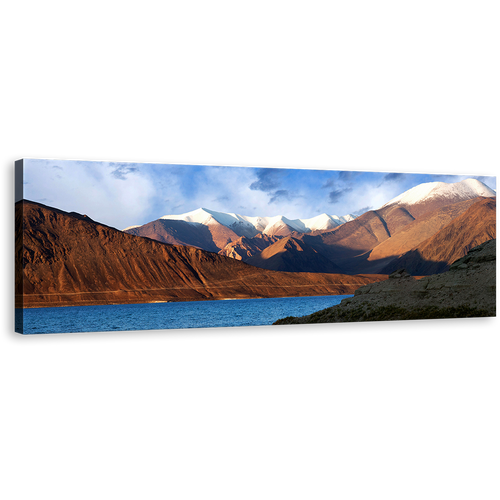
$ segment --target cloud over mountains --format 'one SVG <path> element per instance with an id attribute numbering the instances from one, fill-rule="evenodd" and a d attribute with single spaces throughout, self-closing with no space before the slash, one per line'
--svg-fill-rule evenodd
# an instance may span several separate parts
<path id="1" fill-rule="evenodd" d="M 97 218 L 108 225 L 120 228 L 135 224 L 142 224 L 168 213 L 183 213 L 203 207 L 225 212 L 243 211 L 250 216 L 261 214 L 284 215 L 289 218 L 313 217 L 323 213 L 358 213 L 361 207 L 379 206 L 404 191 L 420 183 L 441 180 L 448 182 L 456 182 L 471 176 L 447 176 L 395 173 L 274 168 L 237 167 L 116 162 L 57 160 L 24 160 L 24 197 L 70 211 L 77 211 Z M 496 189 L 496 180 L 493 176 L 479 178 L 492 188 Z"/>
<path id="2" fill-rule="evenodd" d="M 286 170 L 282 170 L 273 168 L 259 168 L 256 172 L 257 180 L 253 182 L 250 186 L 250 190 L 257 190 L 261 191 L 268 192 L 272 191 L 279 187 L 283 178 L 286 174 Z"/>

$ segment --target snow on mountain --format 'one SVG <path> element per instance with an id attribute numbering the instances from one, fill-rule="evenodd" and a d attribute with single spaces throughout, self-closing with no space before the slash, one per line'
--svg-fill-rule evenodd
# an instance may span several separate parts
<path id="1" fill-rule="evenodd" d="M 216 212 L 212 212 L 202 208 L 199 209 L 195 210 L 187 213 L 175 215 L 167 215 L 160 217 L 160 219 L 177 220 L 182 220 L 186 222 L 202 224 L 207 225 L 211 223 L 219 222 L 214 218 L 213 214 L 219 214 Z M 228 215 L 226 214 L 220 214 L 223 215 Z"/>
<path id="2" fill-rule="evenodd" d="M 336 216 L 330 216 L 325 213 L 312 218 L 306 219 L 301 219 L 300 221 L 303 225 L 304 229 L 306 228 L 312 231 L 317 230 L 328 229 L 336 227 L 338 224 L 336 223 L 338 218 Z M 336 217 L 336 219 L 332 218 Z"/>
<path id="3" fill-rule="evenodd" d="M 359 215 L 355 214 L 348 214 L 345 216 L 340 217 L 340 218 L 343 223 L 348 222 L 349 222 L 355 219 L 364 212 L 360 212 L 360 214 Z"/>
<path id="4" fill-rule="evenodd" d="M 332 229 L 340 225 L 355 219 L 356 215 L 348 214 L 344 216 L 329 215 L 324 213 L 313 218 L 300 220 L 308 230 L 312 231 L 325 230 Z"/>
<path id="5" fill-rule="evenodd" d="M 233 213 L 218 212 L 204 208 L 200 208 L 183 214 L 164 215 L 160 219 L 184 221 L 193 224 L 201 224 L 207 226 L 215 226 L 219 224 L 225 226 L 241 236 L 252 237 L 259 233 L 270 235 L 295 231 L 302 233 L 330 230 L 355 219 L 357 215 L 349 214 L 342 216 L 323 214 L 308 219 L 289 219 L 281 215 L 270 217 L 264 217 L 256 216 L 252 217 Z M 418 185 L 406 191 L 384 204 L 381 208 L 397 204 L 404 205 L 417 205 L 428 201 L 439 200 L 443 202 L 449 200 L 451 204 L 480 196 L 489 197 L 496 197 L 496 192 L 478 180 L 470 178 L 457 183 L 431 182 Z M 130 226 L 124 230 L 136 228 L 141 226 Z"/>
<path id="6" fill-rule="evenodd" d="M 186 222 L 195 224 L 212 225 L 219 223 L 231 229 L 237 233 L 253 236 L 258 233 L 273 235 L 283 230 L 290 230 L 304 233 L 319 230 L 325 230 L 332 229 L 355 218 L 352 214 L 341 216 L 322 214 L 312 218 L 306 219 L 296 219 L 292 220 L 281 215 L 270 217 L 257 217 L 244 216 L 239 214 L 218 212 L 204 208 L 199 209 L 183 214 L 162 216 L 161 219 L 174 220 L 182 220 Z"/>
<path id="7" fill-rule="evenodd" d="M 381 208 L 397 204 L 402 205 L 414 205 L 435 199 L 448 199 L 453 203 L 470 199 L 480 196 L 489 197 L 497 196 L 495 192 L 483 183 L 476 179 L 469 178 L 456 183 L 434 182 L 424 183 L 416 186 L 408 190 L 384 204 Z"/>
<path id="8" fill-rule="evenodd" d="M 283 216 L 276 216 L 274 217 L 268 218 L 268 224 L 262 232 L 268 236 L 279 235 L 284 235 L 288 234 L 292 231 L 305 232 L 301 226 L 299 220 L 294 221 L 290 220 Z"/>

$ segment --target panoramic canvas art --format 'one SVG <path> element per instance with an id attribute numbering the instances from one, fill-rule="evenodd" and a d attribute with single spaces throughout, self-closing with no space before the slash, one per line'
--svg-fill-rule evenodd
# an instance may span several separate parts
<path id="1" fill-rule="evenodd" d="M 477 317 L 496 315 L 496 178 L 490 176 L 249 167 L 32 159 L 16 161 L 15 252 L 15 286 L 16 332 L 27 334 L 194 328 Z"/>

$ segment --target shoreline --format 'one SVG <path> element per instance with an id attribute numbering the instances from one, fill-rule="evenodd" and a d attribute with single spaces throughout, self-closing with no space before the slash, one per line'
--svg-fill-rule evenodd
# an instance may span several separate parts
<path id="1" fill-rule="evenodd" d="M 128 289 L 60 293 L 56 292 L 46 293 L 19 294 L 15 295 L 15 308 L 21 309 L 102 305 L 135 304 L 179 302 L 191 302 L 213 300 L 226 300 L 297 297 L 352 295 L 362 285 L 386 280 L 388 275 L 355 275 L 351 276 L 337 275 L 323 275 L 315 282 L 293 284 L 257 283 L 228 283 L 224 287 L 219 284 L 196 287 L 178 287 L 163 289 L 158 288 L 150 289 Z M 350 278 L 347 283 L 341 281 L 342 276 Z"/>
<path id="2" fill-rule="evenodd" d="M 268 299 L 293 298 L 298 298 L 338 296 L 350 296 L 354 295 L 354 291 L 351 293 L 339 293 L 312 295 L 299 295 L 277 296 L 268 297 L 262 296 L 222 298 L 201 298 L 190 300 L 178 300 L 174 299 L 161 301 L 118 302 L 102 301 L 77 302 L 70 304 L 65 303 L 61 304 L 56 303 L 50 304 L 46 303 L 42 305 L 36 304 L 19 307 L 15 307 L 15 312 L 20 312 L 29 309 L 38 309 L 53 308 L 99 306 L 130 305 L 177 303 L 182 302 L 188 303 L 193 302 L 224 301 Z"/>

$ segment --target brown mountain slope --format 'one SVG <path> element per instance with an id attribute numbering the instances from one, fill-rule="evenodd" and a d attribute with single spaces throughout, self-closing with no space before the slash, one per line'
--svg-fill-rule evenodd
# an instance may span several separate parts
<path id="1" fill-rule="evenodd" d="M 246 262 L 247 259 L 260 252 L 280 239 L 280 236 L 270 236 L 260 233 L 254 237 L 250 238 L 243 236 L 237 240 L 227 244 L 223 249 L 218 252 L 220 255 L 224 255 L 232 258 Z"/>
<path id="2" fill-rule="evenodd" d="M 325 257 L 311 246 L 296 238 L 288 236 L 268 247 L 258 254 L 246 260 L 248 264 L 261 268 L 279 271 L 338 273 L 342 272 L 340 268 L 336 264 Z"/>
<path id="3" fill-rule="evenodd" d="M 358 274 L 359 260 L 363 264 L 369 251 L 380 242 L 388 239 L 393 232 L 397 232 L 414 219 L 405 209 L 398 207 L 389 207 L 381 210 L 367 212 L 359 217 L 332 230 L 308 234 L 299 234 L 295 232 L 290 236 L 273 244 L 251 257 L 242 259 L 246 262 L 257 267 L 292 272 L 346 272 L 350 274 Z"/>
<path id="4" fill-rule="evenodd" d="M 404 267 L 402 263 L 390 264 L 405 253 L 416 248 L 475 204 L 493 199 L 480 197 L 441 207 L 425 214 L 415 220 L 405 208 L 392 206 L 369 212 L 331 231 L 317 235 L 303 234 L 294 237 L 302 243 L 299 254 L 295 245 L 287 246 L 282 242 L 276 243 L 246 261 L 251 264 L 260 267 L 285 271 L 304 271 L 302 264 L 306 263 L 308 271 L 331 269 L 333 263 L 335 269 L 351 274 L 368 273 L 387 273 L 398 267 Z M 459 235 L 449 236 L 457 247 L 451 257 L 458 258 L 466 252 L 472 243 L 479 243 L 493 236 L 487 231 L 482 237 L 478 237 L 463 245 Z M 479 227 L 474 217 L 465 217 L 462 222 L 461 233 L 473 232 Z M 419 267 L 416 274 L 425 274 L 423 268 Z M 427 272 L 437 272 L 433 266 Z M 495 217 L 493 210 L 488 217 Z M 303 259 L 298 259 L 295 255 L 301 255 Z M 316 260 L 316 265 L 311 263 Z"/>
<path id="5" fill-rule="evenodd" d="M 275 297 L 339 294 L 353 293 L 359 286 L 382 279 L 387 276 L 352 276 L 337 274 L 285 273 L 262 270 L 233 259 L 191 247 L 171 245 L 125 233 L 95 222 L 84 216 L 69 213 L 29 201 L 16 203 L 16 307 L 33 307 L 122 303 L 134 303 L 171 300 L 201 300 L 205 299 Z"/>
<path id="6" fill-rule="evenodd" d="M 165 219 L 158 219 L 145 225 L 125 230 L 124 232 L 138 236 L 146 237 L 167 243 L 194 246 L 209 251 L 217 252 L 231 242 L 237 240 L 241 237 L 232 230 L 214 220 L 211 224 L 207 225 L 189 223 L 185 221 Z"/>
<path id="7" fill-rule="evenodd" d="M 399 207 L 386 207 L 388 208 L 366 212 L 352 221 L 346 223 L 331 231 L 309 238 L 305 235 L 304 241 L 314 244 L 311 238 L 315 238 L 315 242 L 319 245 L 328 247 L 334 259 L 339 261 L 345 259 L 349 259 L 361 255 L 370 250 L 380 243 L 391 237 L 391 235 L 397 232 L 414 219 L 407 210 Z"/>
<path id="8" fill-rule="evenodd" d="M 383 272 L 389 273 L 399 268 L 404 268 L 412 275 L 428 275 L 446 271 L 453 262 L 463 257 L 472 248 L 488 240 L 496 238 L 496 198 L 483 198 L 473 204 L 469 208 L 432 236 L 424 241 L 415 248 L 409 251 L 383 268 Z"/>
<path id="9" fill-rule="evenodd" d="M 386 239 L 390 236 L 385 222 L 375 211 L 369 211 L 354 220 L 347 223 L 333 230 L 314 237 L 318 243 L 332 248 L 339 258 L 349 258 L 364 253 Z M 310 238 L 306 239 L 311 242 Z"/>
<path id="10" fill-rule="evenodd" d="M 161 242 L 178 245 L 192 246 L 216 253 L 219 250 L 208 227 L 200 224 L 194 225 L 182 220 L 169 220 L 159 219 L 139 227 L 123 230 L 129 234 L 150 238 Z"/>
<path id="11" fill-rule="evenodd" d="M 212 237 L 213 242 L 216 246 L 218 250 L 222 249 L 222 248 L 232 241 L 236 240 L 241 236 L 229 228 L 215 221 L 215 224 L 211 224 L 207 226 Z"/>
<path id="12" fill-rule="evenodd" d="M 388 231 L 391 237 L 392 237 L 400 231 L 416 218 L 404 207 L 400 206 L 391 206 L 389 207 L 384 207 L 374 211 L 376 213 L 384 220 Z"/>
<path id="13" fill-rule="evenodd" d="M 485 199 L 481 197 L 452 204 L 424 214 L 408 224 L 390 238 L 376 246 L 371 252 L 368 258 L 369 262 L 384 259 L 388 257 L 399 257 L 404 253 L 415 248 L 424 241 L 436 233 L 478 201 Z"/>
<path id="14" fill-rule="evenodd" d="M 319 272 L 325 272 L 325 269 L 336 269 L 328 272 L 340 272 L 340 268 L 336 262 L 345 258 L 349 259 L 353 256 L 363 254 L 379 242 L 384 240 L 401 229 L 414 220 L 406 209 L 399 207 L 388 207 L 383 209 L 369 212 L 355 220 L 329 230 L 315 231 L 311 233 L 298 233 L 287 227 L 283 234 L 303 242 L 300 252 L 305 250 L 305 245 L 309 246 L 309 257 L 314 258 L 318 261 L 316 264 L 307 262 L 304 255 L 302 259 L 304 265 L 298 266 L 299 261 L 294 257 L 287 258 L 283 256 L 272 263 L 268 260 L 274 255 L 281 254 L 285 251 L 282 244 L 275 244 L 281 236 L 270 236 L 262 234 L 250 239 L 244 238 L 231 242 L 218 253 L 242 260 L 252 265 L 269 269 L 298 272 L 308 269 L 315 269 Z M 292 245 L 287 249 L 292 251 L 297 249 L 296 245 Z M 264 253 L 260 253 L 271 246 L 276 245 Z"/>

